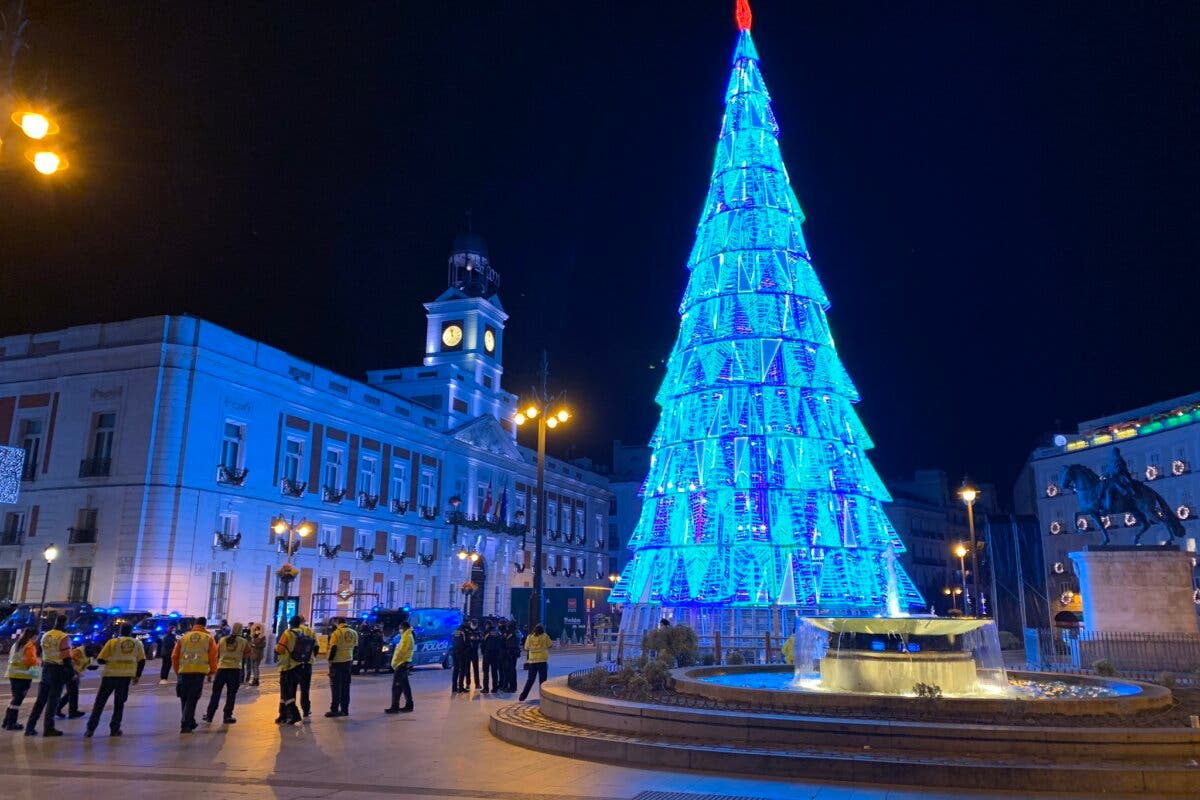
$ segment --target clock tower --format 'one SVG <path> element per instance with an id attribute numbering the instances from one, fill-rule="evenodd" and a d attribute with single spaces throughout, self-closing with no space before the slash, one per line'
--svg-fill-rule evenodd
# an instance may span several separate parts
<path id="1" fill-rule="evenodd" d="M 368 372 L 368 383 L 408 398 L 442 414 L 448 428 L 454 428 L 489 413 L 515 436 L 515 429 L 511 422 L 518 399 L 501 388 L 504 326 L 508 316 L 498 297 L 499 275 L 491 266 L 485 241 L 473 232 L 456 236 L 448 262 L 448 288 L 433 301 L 424 304 L 427 314 L 427 327 L 422 367 Z"/>

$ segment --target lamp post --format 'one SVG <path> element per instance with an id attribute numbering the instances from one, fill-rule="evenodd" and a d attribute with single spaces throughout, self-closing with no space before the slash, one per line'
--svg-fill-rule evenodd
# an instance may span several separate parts
<path id="1" fill-rule="evenodd" d="M 572 417 L 564 407 L 551 414 L 548 408 L 553 401 L 545 396 L 544 385 L 540 402 L 530 404 L 522 411 L 518 411 L 513 418 L 515 423 L 519 426 L 536 419 L 538 435 L 537 442 L 537 481 L 536 490 L 538 509 L 535 531 L 534 573 L 530 602 L 530 627 L 542 622 L 543 596 L 542 558 L 545 531 L 546 507 L 544 473 L 546 431 L 566 422 Z"/>
<path id="2" fill-rule="evenodd" d="M 0 63 L 0 137 L 6 132 L 3 116 L 8 115 L 14 125 L 27 139 L 34 143 L 33 148 L 24 155 L 38 173 L 49 176 L 66 169 L 68 163 L 61 153 L 42 142 L 45 138 L 59 133 L 59 127 L 49 116 L 29 108 L 19 108 L 26 103 L 19 101 L 15 78 L 17 56 L 29 46 L 21 39 L 30 21 L 24 14 L 24 0 L 11 0 L 4 9 L 0 9 L 0 19 L 4 20 L 6 29 Z M 3 142 L 0 140 L 0 156 L 3 156 Z M 7 112 L 15 107 L 12 113 Z"/>
<path id="3" fill-rule="evenodd" d="M 284 565 L 277 573 L 280 583 L 279 595 L 276 601 L 276 609 L 273 622 L 273 633 L 278 634 L 282 616 L 290 599 L 290 585 L 296 576 L 296 570 L 290 562 L 297 547 L 295 541 L 297 536 L 302 539 L 313 532 L 313 524 L 304 519 L 297 520 L 294 515 L 286 520 L 282 512 L 272 521 L 271 530 L 279 537 L 287 535 L 286 553 L 287 559 Z"/>
<path id="4" fill-rule="evenodd" d="M 972 563 L 972 595 L 974 599 L 977 617 L 979 616 L 980 598 L 978 578 L 977 547 L 973 510 L 974 504 L 980 492 L 970 484 L 968 479 L 964 477 L 963 482 L 959 490 L 958 494 L 967 507 L 970 548 L 970 552 Z"/>
<path id="5" fill-rule="evenodd" d="M 952 597 L 952 611 L 956 612 L 958 611 L 957 598 L 962 592 L 961 588 L 955 587 L 943 587 L 943 595 Z"/>
<path id="6" fill-rule="evenodd" d="M 39 632 L 42 624 L 42 616 L 46 599 L 49 577 L 52 564 L 59 554 L 58 548 L 52 543 L 42 552 L 46 562 L 46 569 L 40 601 L 36 621 Z"/>
<path id="7" fill-rule="evenodd" d="M 972 598 L 967 593 L 967 581 L 965 569 L 965 557 L 967 553 L 967 548 L 960 542 L 955 547 L 953 552 L 960 562 L 960 575 L 962 586 L 961 590 L 964 596 L 964 603 L 963 610 L 965 614 L 969 611 L 969 602 Z"/>

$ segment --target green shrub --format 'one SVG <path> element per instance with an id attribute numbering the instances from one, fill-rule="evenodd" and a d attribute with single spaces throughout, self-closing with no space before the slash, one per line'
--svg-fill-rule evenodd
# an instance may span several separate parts
<path id="1" fill-rule="evenodd" d="M 1017 650 L 1022 648 L 1022 643 L 1018 637 L 1009 631 L 1001 630 L 999 633 L 999 642 L 1002 650 Z"/>
<path id="2" fill-rule="evenodd" d="M 711 652 L 705 652 L 700 655 L 699 662 L 701 666 L 712 666 L 716 664 L 715 654 Z"/>
<path id="3" fill-rule="evenodd" d="M 640 674 L 647 682 L 650 688 L 654 690 L 661 690 L 666 685 L 670 675 L 668 666 L 661 660 L 654 660 L 642 670 Z"/>
<path id="4" fill-rule="evenodd" d="M 733 650 L 728 653 L 726 660 L 726 664 L 731 665 L 741 665 L 745 663 L 745 659 L 741 651 Z"/>
<path id="5" fill-rule="evenodd" d="M 638 673 L 638 669 L 632 665 L 626 664 L 619 669 L 614 675 L 614 683 L 619 687 L 625 687 Z"/>
<path id="6" fill-rule="evenodd" d="M 1176 685 L 1176 681 L 1174 673 L 1170 671 L 1164 671 L 1159 674 L 1156 682 L 1169 689 L 1175 689 Z"/>
<path id="7" fill-rule="evenodd" d="M 640 701 L 648 700 L 651 695 L 651 687 L 646 678 L 639 674 L 635 674 L 625 685 L 621 693 L 622 697 L 629 700 Z"/>
<path id="8" fill-rule="evenodd" d="M 1093 670 L 1099 675 L 1107 677 L 1112 677 L 1118 675 L 1116 668 L 1107 659 L 1101 659 L 1093 662 L 1092 666 Z"/>
<path id="9" fill-rule="evenodd" d="M 579 679 L 579 684 L 580 688 L 586 691 L 598 692 L 607 690 L 611 673 L 605 667 L 597 666 Z"/>

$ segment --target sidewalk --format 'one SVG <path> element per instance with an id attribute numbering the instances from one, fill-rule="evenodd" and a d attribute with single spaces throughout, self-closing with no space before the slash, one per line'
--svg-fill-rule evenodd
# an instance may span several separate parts
<path id="1" fill-rule="evenodd" d="M 808 784 L 687 772 L 638 770 L 555 756 L 505 744 L 488 733 L 487 718 L 497 706 L 514 702 L 512 695 L 450 695 L 450 671 L 424 667 L 413 674 L 416 711 L 408 715 L 384 715 L 381 710 L 389 703 L 391 678 L 388 674 L 356 676 L 352 687 L 351 718 L 330 720 L 323 717 L 330 699 L 325 671 L 319 663 L 313 679 L 313 716 L 309 725 L 280 728 L 272 723 L 278 708 L 276 670 L 264 671 L 262 687 L 241 689 L 235 726 L 205 725 L 188 737 L 178 734 L 178 706 L 173 685 L 158 686 L 156 671 L 131 693 L 121 739 L 107 737 L 107 716 L 93 740 L 83 738 L 84 720 L 59 723 L 67 735 L 53 740 L 0 731 L 0 758 L 7 774 L 0 778 L 0 798 L 42 798 L 50 777 L 55 795 L 84 796 L 91 800 L 127 800 L 131 797 L 214 798 L 374 798 L 385 794 L 414 799 L 585 800 L 631 800 L 648 791 L 704 795 L 709 800 L 725 796 L 798 800 L 950 800 L 963 794 Z M 594 664 L 594 653 L 586 648 L 553 652 L 551 675 L 562 674 Z M 89 709 L 99 680 L 94 672 L 85 677 L 80 706 Z M 33 698 L 22 709 L 27 716 Z M 979 797 L 1016 797 L 999 794 Z"/>

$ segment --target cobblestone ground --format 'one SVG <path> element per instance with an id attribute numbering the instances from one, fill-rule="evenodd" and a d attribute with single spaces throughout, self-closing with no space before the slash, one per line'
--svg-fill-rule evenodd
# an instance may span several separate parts
<path id="1" fill-rule="evenodd" d="M 633 769 L 543 754 L 498 741 L 487 730 L 488 717 L 498 706 L 514 702 L 511 695 L 450 695 L 448 671 L 419 669 L 413 678 L 416 712 L 408 715 L 384 715 L 381 710 L 389 703 L 390 675 L 355 676 L 349 719 L 324 719 L 330 697 L 323 664 L 317 666 L 313 685 L 313 717 L 306 725 L 275 727 L 278 682 L 274 672 L 264 674 L 262 687 L 241 689 L 235 725 L 203 724 L 192 736 L 178 734 L 179 707 L 171 685 L 159 686 L 156 671 L 135 688 L 127 705 L 123 738 L 107 737 L 107 717 L 93 739 L 83 738 L 84 720 L 60 722 L 66 736 L 54 740 L 0 731 L 0 798 L 44 798 L 51 794 L 97 800 L 155 797 L 256 798 L 349 800 L 390 795 L 411 800 L 494 798 L 500 800 L 740 800 L 763 798 L 798 800 L 948 800 L 969 795 L 904 789 L 811 784 L 691 772 Z M 583 667 L 593 658 L 587 652 L 557 654 L 552 659 L 552 676 Z M 97 672 L 84 678 L 81 706 L 89 709 L 98 681 Z M 969 797 L 1013 798 L 1028 795 L 994 794 Z M 8 692 L 5 684 L 0 699 L 7 706 Z"/>

